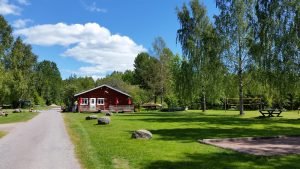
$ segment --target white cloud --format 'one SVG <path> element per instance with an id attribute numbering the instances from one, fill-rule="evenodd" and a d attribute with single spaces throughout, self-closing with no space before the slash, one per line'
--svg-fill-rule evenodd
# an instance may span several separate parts
<path id="1" fill-rule="evenodd" d="M 105 77 L 105 76 L 92 75 L 91 77 L 96 81 L 97 79 L 101 79 Z"/>
<path id="2" fill-rule="evenodd" d="M 96 3 L 94 1 L 90 6 L 86 6 L 86 9 L 92 12 L 101 12 L 105 13 L 108 11 L 105 9 L 97 7 Z"/>
<path id="3" fill-rule="evenodd" d="M 0 0 L 0 14 L 3 15 L 11 15 L 9 14 L 15 15 L 19 15 L 21 10 L 18 6 L 15 5 L 8 2 L 8 0 Z"/>
<path id="4" fill-rule="evenodd" d="M 133 40 L 126 36 L 122 36 L 117 34 L 111 34 L 107 28 L 103 27 L 96 23 L 76 24 L 68 25 L 63 23 L 40 25 L 18 30 L 14 33 L 25 36 L 25 42 L 32 44 L 46 46 L 50 46 L 57 45 L 64 46 L 68 49 L 61 55 L 73 58 L 81 62 L 88 63 L 90 66 L 81 67 L 78 69 L 76 74 L 94 76 L 94 77 L 99 76 L 103 77 L 107 72 L 118 71 L 124 71 L 128 69 L 133 69 L 134 60 L 138 53 L 147 50 L 141 45 L 137 45 Z"/>
<path id="5" fill-rule="evenodd" d="M 106 9 L 100 8 L 97 6 L 96 2 L 94 2 L 90 5 L 86 4 L 83 0 L 81 0 L 81 2 L 85 9 L 91 12 L 100 12 L 105 13 L 108 11 Z"/>
<path id="6" fill-rule="evenodd" d="M 17 19 L 19 20 L 15 20 L 12 25 L 14 26 L 12 27 L 19 29 L 19 28 L 23 28 L 27 26 L 27 24 L 33 22 L 31 19 Z"/>
<path id="7" fill-rule="evenodd" d="M 22 5 L 30 5 L 29 1 L 27 0 L 18 0 L 18 3 Z"/>

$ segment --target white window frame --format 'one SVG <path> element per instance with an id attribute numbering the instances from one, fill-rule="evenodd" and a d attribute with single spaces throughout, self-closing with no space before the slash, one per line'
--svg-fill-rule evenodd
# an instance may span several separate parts
<path id="1" fill-rule="evenodd" d="M 104 105 L 105 104 L 104 99 L 105 98 L 97 98 L 97 103 L 96 101 L 97 105 Z M 100 100 L 102 100 L 102 104 L 101 101 Z M 99 103 L 99 101 L 100 101 L 100 102 Z"/>
<path id="2" fill-rule="evenodd" d="M 82 102 L 81 105 L 88 105 L 89 103 L 89 98 L 82 98 Z"/>

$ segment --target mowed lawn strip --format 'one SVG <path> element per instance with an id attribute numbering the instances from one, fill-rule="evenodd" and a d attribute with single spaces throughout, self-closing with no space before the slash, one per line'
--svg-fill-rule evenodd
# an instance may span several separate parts
<path id="1" fill-rule="evenodd" d="M 9 112 L 7 117 L 0 116 L 0 124 L 10 123 L 21 122 L 27 121 L 31 119 L 39 113 L 35 112 L 28 112 L 24 111 L 20 113 L 13 113 Z M 7 112 L 6 110 L 5 112 Z"/>
<path id="2" fill-rule="evenodd" d="M 197 139 L 212 138 L 250 137 L 259 136 L 290 135 L 300 135 L 299 116 L 296 111 L 292 112 L 284 112 L 280 118 L 256 118 L 260 115 L 258 111 L 254 111 L 246 112 L 246 116 L 239 116 L 237 111 L 208 111 L 205 113 L 198 111 L 176 112 L 149 112 L 151 111 L 131 114 L 119 114 L 111 117 L 112 121 L 110 125 L 104 126 L 96 125 L 98 121 L 94 120 L 86 121 L 85 117 L 91 114 L 67 113 L 63 114 L 70 134 L 76 148 L 76 152 L 82 164 L 85 168 L 92 169 L 134 168 L 148 169 L 157 168 L 165 169 L 226 168 L 238 168 L 245 169 L 261 168 L 265 169 L 278 168 L 295 168 L 299 167 L 300 156 L 296 155 L 265 157 L 243 154 L 228 150 L 226 150 L 212 146 L 198 143 Z M 131 139 L 131 133 L 138 129 L 145 129 L 150 130 L 153 134 L 153 139 L 149 140 L 137 140 Z M 100 117 L 104 114 L 96 114 Z"/>

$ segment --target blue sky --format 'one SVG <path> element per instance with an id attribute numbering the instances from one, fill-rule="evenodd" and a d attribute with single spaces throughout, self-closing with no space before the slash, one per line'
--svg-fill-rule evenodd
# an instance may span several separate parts
<path id="1" fill-rule="evenodd" d="M 133 63 L 134 59 L 139 52 L 146 51 L 150 51 L 151 45 L 155 37 L 161 36 L 166 42 L 169 48 L 175 53 L 180 53 L 180 45 L 176 45 L 176 32 L 179 27 L 175 7 L 181 7 L 183 3 L 189 3 L 189 0 L 0 0 L 0 14 L 4 16 L 13 27 L 15 36 L 21 36 L 25 42 L 31 44 L 33 48 L 33 52 L 39 56 L 39 61 L 44 60 L 50 60 L 56 62 L 64 79 L 73 74 L 80 76 L 91 76 L 95 78 L 103 77 L 114 70 L 123 71 L 127 69 L 133 69 Z M 202 1 L 207 8 L 208 16 L 212 19 L 213 15 L 218 13 L 215 4 L 215 0 L 204 0 Z"/>

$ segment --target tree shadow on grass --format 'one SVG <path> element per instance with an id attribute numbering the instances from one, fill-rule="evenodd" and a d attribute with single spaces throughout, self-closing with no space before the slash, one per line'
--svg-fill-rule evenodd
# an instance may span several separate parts
<path id="1" fill-rule="evenodd" d="M 235 169 L 239 168 L 244 169 L 263 168 L 278 169 L 282 169 L 299 168 L 299 165 L 298 165 L 300 158 L 299 156 L 269 157 L 256 156 L 237 153 L 231 152 L 228 153 L 224 152 L 217 153 L 207 153 L 187 154 L 183 161 L 171 161 L 163 160 L 155 161 L 147 165 L 144 169 L 204 169 L 208 169 L 206 168 L 215 169 Z"/>
<path id="2" fill-rule="evenodd" d="M 156 111 L 152 112 L 154 111 L 151 111 L 147 112 L 143 112 L 129 113 L 121 114 L 124 116 L 130 116 L 135 117 L 133 116 L 140 117 L 148 117 L 146 116 L 150 117 L 152 116 L 155 117 L 171 117 L 178 116 L 176 117 L 181 116 L 187 116 L 187 112 L 162 112 Z M 196 114 L 198 115 L 205 115 L 205 113 L 200 112 L 198 113 Z M 195 114 L 194 112 L 193 114 Z"/>
<path id="3" fill-rule="evenodd" d="M 174 128 L 150 129 L 153 134 L 160 135 L 160 139 L 169 140 L 175 140 L 194 141 L 199 139 L 212 138 L 221 138 L 244 137 L 264 136 L 285 135 L 300 135 L 300 126 L 297 127 L 300 123 L 298 119 L 270 118 L 242 118 L 238 116 L 226 115 L 195 115 L 189 116 L 185 113 L 184 116 L 166 116 L 165 114 L 159 115 L 159 113 L 151 113 L 149 114 L 154 117 L 145 116 L 145 118 L 131 119 L 133 118 L 124 119 L 122 120 L 139 121 L 143 121 L 149 123 L 169 124 L 174 123 L 178 123 L 178 127 Z M 290 126 L 285 126 L 288 124 Z"/>
<path id="4" fill-rule="evenodd" d="M 149 122 L 166 123 L 186 123 L 184 124 L 193 123 L 206 123 L 212 125 L 222 125 L 243 126 L 247 126 L 255 124 L 260 124 L 268 126 L 268 125 L 281 124 L 289 124 L 296 125 L 300 124 L 300 121 L 297 119 L 272 118 L 240 118 L 239 116 L 219 115 L 208 115 L 186 116 L 169 116 L 161 115 L 163 116 L 152 115 L 156 117 L 148 117 L 135 119 L 129 118 L 131 119 L 124 119 L 127 120 L 132 120 Z"/>
<path id="5" fill-rule="evenodd" d="M 225 138 L 247 137 L 269 136 L 280 135 L 300 135 L 300 133 L 299 128 L 289 127 L 278 127 L 276 128 L 268 127 L 264 129 L 239 128 L 232 128 L 228 129 L 216 128 L 185 128 L 167 129 L 163 129 L 151 130 L 151 132 L 155 135 L 160 135 L 159 139 L 166 140 L 173 140 L 193 142 L 198 140 L 199 139 Z"/>

